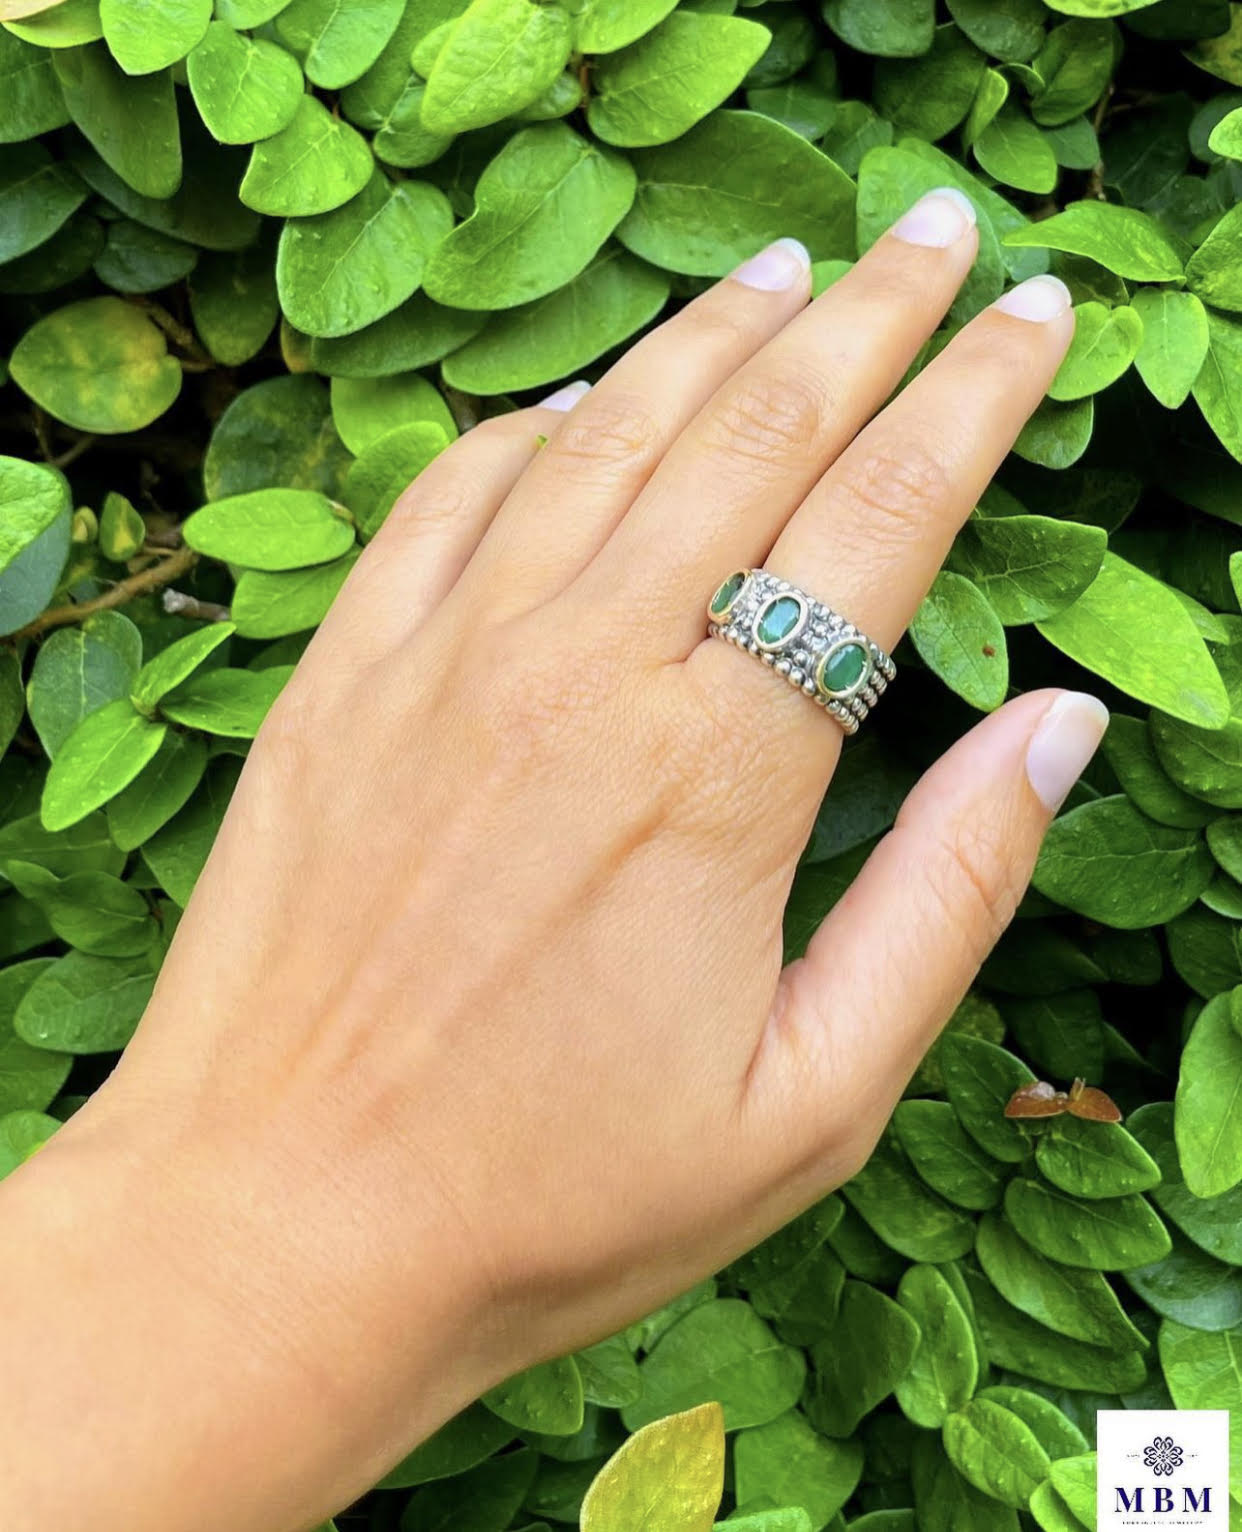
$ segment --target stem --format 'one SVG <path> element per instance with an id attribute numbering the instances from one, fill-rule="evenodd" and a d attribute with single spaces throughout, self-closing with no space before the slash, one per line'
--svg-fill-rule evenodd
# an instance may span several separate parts
<path id="1" fill-rule="evenodd" d="M 13 641 L 36 636 L 49 629 L 81 621 L 95 612 L 117 607 L 140 595 L 168 584 L 189 570 L 198 560 L 198 553 L 188 548 L 182 548 L 159 562 L 119 582 L 103 594 L 90 600 L 47 610 L 31 622 L 8 636 Z"/>
<path id="2" fill-rule="evenodd" d="M 163 592 L 162 603 L 165 612 L 212 622 L 229 620 L 231 613 L 228 607 L 215 602 L 202 600 L 188 593 L 169 588 Z"/>

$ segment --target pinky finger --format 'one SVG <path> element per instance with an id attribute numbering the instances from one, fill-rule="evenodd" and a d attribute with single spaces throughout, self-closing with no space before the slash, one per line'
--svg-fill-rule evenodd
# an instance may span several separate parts
<path id="1" fill-rule="evenodd" d="M 565 386 L 537 405 L 491 418 L 472 428 L 437 456 L 400 495 L 380 527 L 361 553 L 317 632 L 327 633 L 320 647 L 347 655 L 351 664 L 376 661 L 399 647 L 426 620 L 452 588 L 499 509 L 541 447 L 590 386 L 583 381 Z"/>

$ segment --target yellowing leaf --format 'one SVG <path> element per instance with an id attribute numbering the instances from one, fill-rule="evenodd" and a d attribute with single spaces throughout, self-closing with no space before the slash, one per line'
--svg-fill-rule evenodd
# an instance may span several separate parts
<path id="1" fill-rule="evenodd" d="M 723 1487 L 724 1459 L 724 1428 L 722 1407 L 714 1401 L 653 1422 L 638 1430 L 608 1461 L 590 1485 L 582 1505 L 580 1524 L 582 1532 L 710 1532 Z"/>

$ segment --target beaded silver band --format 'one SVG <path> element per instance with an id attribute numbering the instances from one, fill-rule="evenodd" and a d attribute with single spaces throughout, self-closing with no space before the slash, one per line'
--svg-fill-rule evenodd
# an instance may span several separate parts
<path id="1" fill-rule="evenodd" d="M 795 585 L 761 568 L 737 570 L 725 578 L 707 604 L 708 631 L 759 658 L 834 717 L 847 734 L 854 734 L 897 672 L 889 655 L 830 607 Z"/>

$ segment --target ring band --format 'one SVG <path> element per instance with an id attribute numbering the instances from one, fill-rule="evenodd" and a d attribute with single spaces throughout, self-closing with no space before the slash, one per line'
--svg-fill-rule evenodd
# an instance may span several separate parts
<path id="1" fill-rule="evenodd" d="M 707 605 L 708 632 L 756 656 L 833 716 L 847 734 L 853 734 L 897 673 L 891 657 L 833 609 L 793 584 L 763 569 L 736 569 L 718 587 Z"/>

